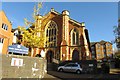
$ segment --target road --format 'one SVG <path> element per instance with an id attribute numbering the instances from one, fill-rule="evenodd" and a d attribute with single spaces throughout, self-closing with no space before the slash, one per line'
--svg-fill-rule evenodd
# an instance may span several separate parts
<path id="1" fill-rule="evenodd" d="M 120 74 L 110 74 L 112 73 L 108 74 L 78 74 L 72 73 L 62 72 L 52 71 L 48 71 L 47 75 L 48 74 L 58 78 L 60 80 L 60 79 L 63 80 L 81 80 L 79 79 L 86 80 L 92 80 L 90 79 L 95 80 L 120 80 Z"/>
<path id="2" fill-rule="evenodd" d="M 55 80 L 61 80 L 59 79 L 64 80 L 120 80 L 120 69 L 110 69 L 110 74 L 79 74 L 73 73 L 61 72 L 53 71 L 52 69 L 48 69 L 47 74 L 45 77 L 46 78 L 42 80 L 48 80 L 46 79 L 50 80 L 48 79 Z M 52 67 L 54 66 L 50 66 L 50 64 L 48 68 Z"/>

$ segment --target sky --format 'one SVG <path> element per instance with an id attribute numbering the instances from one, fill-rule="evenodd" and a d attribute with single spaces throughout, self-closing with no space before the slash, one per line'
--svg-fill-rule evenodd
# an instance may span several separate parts
<path id="1" fill-rule="evenodd" d="M 51 8 L 54 8 L 57 12 L 61 13 L 64 10 L 68 10 L 70 13 L 70 18 L 71 18 L 79 22 L 85 22 L 85 25 L 89 32 L 89 37 L 91 42 L 102 41 L 100 40 L 110 41 L 114 40 L 115 36 L 114 38 L 113 30 L 113 26 L 117 26 L 118 24 L 118 14 L 119 16 L 118 9 L 118 2 L 43 2 L 43 6 L 41 10 L 40 9 L 40 14 L 43 15 L 44 15 L 48 12 L 49 12 Z M 15 28 L 17 28 L 19 26 L 24 26 L 24 18 L 26 18 L 30 21 L 32 21 L 32 17 L 34 5 L 37 5 L 37 2 L 2 2 L 2 9 L 5 13 L 8 18 L 12 23 L 12 27 Z"/>

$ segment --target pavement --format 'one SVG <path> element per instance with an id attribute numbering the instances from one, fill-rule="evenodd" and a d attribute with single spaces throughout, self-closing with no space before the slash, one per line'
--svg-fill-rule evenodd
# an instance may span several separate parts
<path id="1" fill-rule="evenodd" d="M 43 80 L 62 80 L 58 78 L 51 75 L 47 73 L 46 73 L 44 77 L 45 78 L 40 79 Z"/>
<path id="2" fill-rule="evenodd" d="M 120 69 L 116 68 L 112 69 L 110 69 L 110 74 L 120 74 Z"/>

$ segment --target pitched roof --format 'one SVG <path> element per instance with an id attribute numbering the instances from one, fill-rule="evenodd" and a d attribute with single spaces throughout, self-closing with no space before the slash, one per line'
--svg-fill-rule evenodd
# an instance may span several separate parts
<path id="1" fill-rule="evenodd" d="M 102 45 L 106 43 L 106 41 L 102 40 L 98 43 L 100 43 Z"/>
<path id="2" fill-rule="evenodd" d="M 57 15 L 63 15 L 55 10 L 53 9 L 55 8 L 51 8 L 50 12 L 49 12 L 42 17 L 44 17 L 51 13 L 53 13 Z M 82 23 L 78 22 L 75 20 L 71 18 L 70 17 L 69 21 L 79 26 L 82 26 Z M 64 9 L 64 11 L 65 11 L 65 10 Z M 83 27 L 84 27 L 84 26 L 83 25 Z"/>
<path id="3" fill-rule="evenodd" d="M 91 46 L 95 45 L 97 42 L 91 42 L 90 45 Z"/>
<path id="4" fill-rule="evenodd" d="M 19 29 L 17 28 L 13 29 L 10 31 L 13 32 Z"/>
<path id="5" fill-rule="evenodd" d="M 97 43 L 101 44 L 102 45 L 106 44 L 107 43 L 113 44 L 107 41 L 102 40 L 99 42 L 91 42 L 90 45 L 92 46 L 96 44 Z"/>
<path id="6" fill-rule="evenodd" d="M 10 20 L 8 18 L 6 14 L 3 10 L 0 10 L 0 17 L 4 17 L 11 26 L 12 26 L 12 24 Z"/>

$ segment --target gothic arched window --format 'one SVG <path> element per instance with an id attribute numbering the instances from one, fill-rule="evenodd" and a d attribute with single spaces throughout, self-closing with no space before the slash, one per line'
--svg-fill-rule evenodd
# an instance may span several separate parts
<path id="1" fill-rule="evenodd" d="M 71 39 L 72 45 L 78 45 L 79 43 L 79 33 L 77 29 L 73 29 L 71 32 Z"/>
<path id="2" fill-rule="evenodd" d="M 46 32 L 46 36 L 45 47 L 53 47 L 57 46 L 57 39 L 56 41 L 57 37 L 57 24 L 53 21 L 49 21 L 47 25 L 45 30 Z"/>

